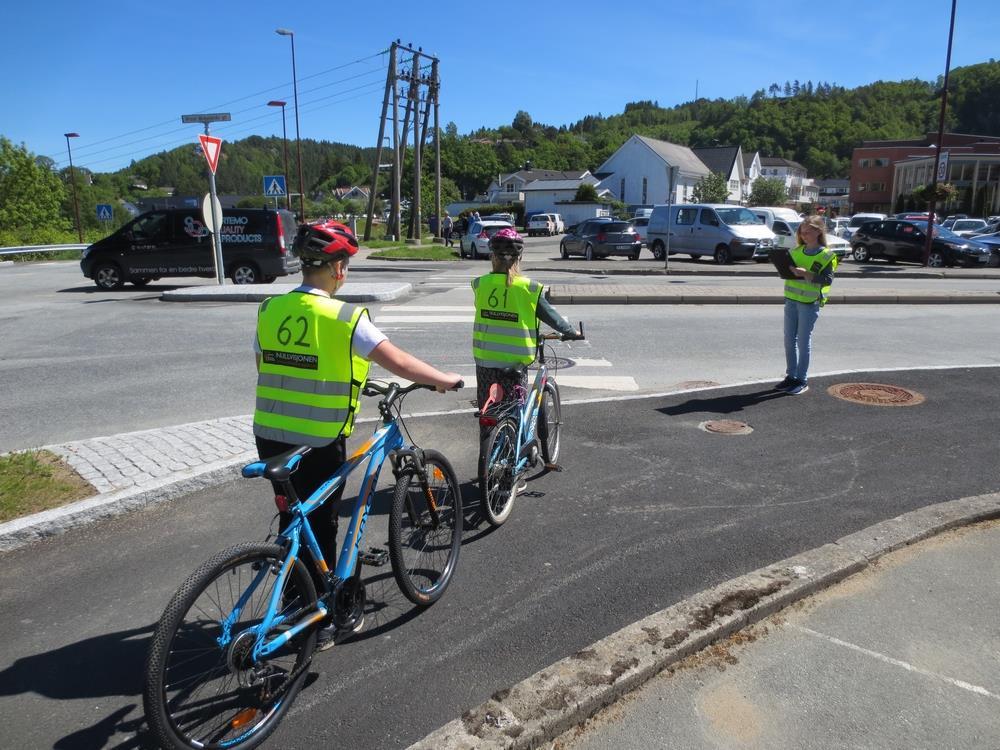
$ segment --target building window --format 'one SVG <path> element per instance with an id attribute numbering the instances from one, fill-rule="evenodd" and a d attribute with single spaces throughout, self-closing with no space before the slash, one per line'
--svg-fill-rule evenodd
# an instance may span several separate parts
<path id="1" fill-rule="evenodd" d="M 642 183 L 642 198 L 641 203 L 645 205 L 647 202 L 647 178 L 643 176 Z"/>
<path id="2" fill-rule="evenodd" d="M 620 200 L 625 203 L 625 179 L 621 177 L 620 182 Z"/>
<path id="3" fill-rule="evenodd" d="M 869 159 L 861 159 L 859 163 L 859 167 L 862 168 L 869 168 L 871 165 L 871 160 Z"/>
<path id="4" fill-rule="evenodd" d="M 513 182 L 509 182 L 505 184 L 504 188 L 504 192 L 510 193 L 514 192 L 514 184 Z"/>
<path id="5" fill-rule="evenodd" d="M 867 190 L 867 184 L 865 183 L 859 183 L 858 182 L 857 187 L 858 192 L 863 192 Z"/>
<path id="6" fill-rule="evenodd" d="M 878 158 L 874 160 L 876 167 L 885 167 L 889 165 L 889 161 L 888 158 Z"/>

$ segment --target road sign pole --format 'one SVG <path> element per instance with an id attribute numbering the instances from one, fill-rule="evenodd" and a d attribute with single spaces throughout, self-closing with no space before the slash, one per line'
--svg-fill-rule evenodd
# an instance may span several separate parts
<path id="1" fill-rule="evenodd" d="M 217 281 L 219 285 L 225 285 L 221 237 L 221 217 L 217 214 L 218 198 L 217 200 L 215 173 L 210 170 L 210 190 L 212 206 L 211 207 L 212 211 L 214 246 L 214 256 L 216 275 Z M 206 135 L 208 128 L 206 124 Z"/>

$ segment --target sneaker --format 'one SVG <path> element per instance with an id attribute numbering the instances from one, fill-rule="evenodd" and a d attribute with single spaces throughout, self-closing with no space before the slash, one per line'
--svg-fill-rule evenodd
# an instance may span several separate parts
<path id="1" fill-rule="evenodd" d="M 808 386 L 806 382 L 802 381 L 795 381 L 794 384 L 786 389 L 785 392 L 790 395 L 800 395 L 808 391 Z"/>
<path id="2" fill-rule="evenodd" d="M 318 631 L 316 650 L 321 652 L 327 650 L 335 645 L 337 632 L 336 626 L 332 623 L 322 627 Z"/>
<path id="3" fill-rule="evenodd" d="M 797 382 L 795 379 L 787 375 L 781 382 L 774 387 L 775 390 L 783 391 L 789 388 Z"/>

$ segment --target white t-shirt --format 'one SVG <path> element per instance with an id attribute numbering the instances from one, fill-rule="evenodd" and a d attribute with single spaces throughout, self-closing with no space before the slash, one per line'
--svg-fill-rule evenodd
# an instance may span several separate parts
<path id="1" fill-rule="evenodd" d="M 369 359 L 371 352 L 388 337 L 374 325 L 368 316 L 362 315 L 355 329 L 352 341 L 352 353 L 365 359 Z M 303 292 L 320 296 L 331 297 L 326 291 L 306 285 L 301 285 L 293 291 Z M 262 351 L 256 333 L 254 339 L 254 351 L 259 355 Z"/>

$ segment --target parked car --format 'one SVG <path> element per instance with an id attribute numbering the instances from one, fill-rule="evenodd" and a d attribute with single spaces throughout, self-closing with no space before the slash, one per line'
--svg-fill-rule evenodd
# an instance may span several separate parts
<path id="1" fill-rule="evenodd" d="M 649 217 L 637 216 L 629 220 L 629 224 L 633 227 L 636 233 L 639 237 L 643 245 L 647 245 L 647 232 L 649 221 Z"/>
<path id="2" fill-rule="evenodd" d="M 490 238 L 499 230 L 505 228 L 513 228 L 513 224 L 506 221 L 489 220 L 484 218 L 479 221 L 471 220 L 465 233 L 459 237 L 459 251 L 460 257 L 465 258 L 467 254 L 471 258 L 475 259 L 481 256 L 489 256 L 491 251 L 489 244 Z"/>
<path id="3" fill-rule="evenodd" d="M 983 235 L 973 238 L 975 242 L 984 246 L 990 251 L 990 255 L 988 263 L 989 267 L 1000 267 L 1000 233 L 994 233 L 989 235 Z"/>
<path id="4" fill-rule="evenodd" d="M 647 242 L 655 258 L 663 260 L 669 236 L 670 253 L 687 253 L 696 259 L 704 255 L 712 256 L 719 265 L 742 259 L 767 259 L 774 242 L 774 235 L 748 208 L 726 204 L 655 205 L 647 231 Z"/>
<path id="5" fill-rule="evenodd" d="M 613 255 L 624 255 L 633 260 L 638 260 L 641 251 L 642 243 L 634 228 L 626 221 L 603 217 L 586 220 L 568 229 L 566 234 L 560 243 L 560 254 L 563 259 L 567 259 L 573 254 L 583 255 L 588 261 Z"/>
<path id="6" fill-rule="evenodd" d="M 92 279 L 99 288 L 107 290 L 119 289 L 126 281 L 140 287 L 164 277 L 197 277 L 212 278 L 216 276 L 213 238 L 203 223 L 201 211 L 197 208 L 155 210 L 145 213 L 84 250 L 80 265 L 84 276 Z M 223 209 L 220 232 L 225 275 L 237 284 L 271 283 L 278 277 L 297 272 L 301 267 L 299 259 L 290 253 L 297 229 L 294 213 L 283 209 L 232 209 Z"/>
<path id="7" fill-rule="evenodd" d="M 510 213 L 495 213 L 480 217 L 482 221 L 505 221 L 509 223 L 513 226 L 516 222 L 514 215 Z"/>
<path id="8" fill-rule="evenodd" d="M 902 261 L 922 263 L 926 244 L 927 223 L 903 220 L 870 221 L 858 228 L 853 239 L 853 256 L 855 261 L 864 262 L 882 258 L 892 263 Z M 986 265 L 990 260 L 990 249 L 975 241 L 960 237 L 940 226 L 934 225 L 932 229 L 933 239 L 928 265 L 934 267 L 961 265 L 974 266 Z"/>
<path id="9" fill-rule="evenodd" d="M 771 228 L 775 235 L 774 246 L 790 250 L 798 245 L 797 232 L 801 220 L 794 221 L 782 219 L 777 219 L 772 222 Z M 828 232 L 826 236 L 827 240 L 826 246 L 835 253 L 840 261 L 851 251 L 851 244 L 842 238 Z"/>
<path id="10" fill-rule="evenodd" d="M 831 234 L 841 238 L 843 228 L 847 226 L 849 222 L 849 217 L 836 217 L 834 218 L 828 218 L 826 221 L 828 229 L 828 235 Z"/>
<path id="11" fill-rule="evenodd" d="M 949 229 L 956 234 L 963 237 L 971 237 L 976 234 L 983 233 L 986 229 L 988 225 L 986 221 L 982 219 L 972 219 L 964 218 L 962 219 L 956 219 Z"/>
<path id="12" fill-rule="evenodd" d="M 547 214 L 552 221 L 555 227 L 555 231 L 557 234 L 561 234 L 565 232 L 565 223 L 563 217 L 558 213 L 551 213 L 551 212 Z"/>
<path id="13" fill-rule="evenodd" d="M 854 234 L 860 226 L 867 222 L 878 220 L 883 220 L 888 218 L 886 214 L 880 213 L 858 213 L 851 217 L 846 227 L 843 228 L 840 236 L 850 243 Z"/>
<path id="14" fill-rule="evenodd" d="M 538 235 L 545 236 L 553 236 L 556 232 L 555 225 L 550 216 L 543 213 L 534 215 L 529 219 L 527 227 L 527 232 L 529 236 L 534 236 Z"/>

